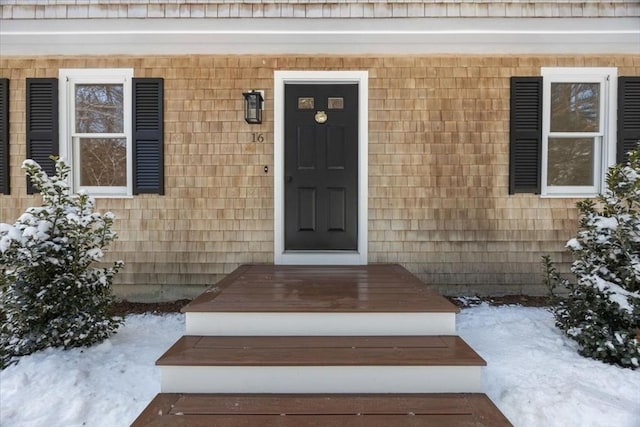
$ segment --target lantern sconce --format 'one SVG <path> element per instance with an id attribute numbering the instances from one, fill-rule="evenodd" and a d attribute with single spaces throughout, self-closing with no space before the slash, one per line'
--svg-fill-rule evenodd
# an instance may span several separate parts
<path id="1" fill-rule="evenodd" d="M 251 91 L 243 93 L 244 99 L 244 115 L 245 121 L 249 124 L 262 124 L 262 113 L 264 97 L 264 91 L 260 90 L 251 90 Z"/>

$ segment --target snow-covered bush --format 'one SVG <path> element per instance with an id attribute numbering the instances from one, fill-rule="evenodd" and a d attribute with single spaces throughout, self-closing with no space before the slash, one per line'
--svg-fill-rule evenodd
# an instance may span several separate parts
<path id="1" fill-rule="evenodd" d="M 114 218 L 111 213 L 101 214 L 93 212 L 94 200 L 85 194 L 72 194 L 67 181 L 69 167 L 61 160 L 56 160 L 56 175 L 49 178 L 36 162 L 28 160 L 22 165 L 34 186 L 42 194 L 43 206 L 28 208 L 13 225 L 0 223 L 0 348 L 0 368 L 7 366 L 18 357 L 48 347 L 70 347 L 88 346 L 102 341 L 114 333 L 121 323 L 121 319 L 111 316 L 111 307 L 114 301 L 111 291 L 112 278 L 122 266 L 122 261 L 105 268 L 98 268 L 96 264 L 103 258 L 103 250 L 117 235 L 111 231 Z"/>
<path id="2" fill-rule="evenodd" d="M 575 255 L 571 270 L 578 282 L 574 283 L 559 275 L 549 257 L 543 257 L 546 274 L 544 280 L 552 296 L 552 308 L 557 326 L 578 343 L 580 354 L 609 363 L 633 369 L 640 368 L 640 151 L 631 151 L 628 164 L 612 166 L 607 173 L 607 191 L 596 200 L 588 199 L 577 204 L 580 214 L 579 230 L 576 237 L 567 242 L 567 248 Z M 563 289 L 569 294 L 565 297 L 560 295 L 556 290 Z"/>

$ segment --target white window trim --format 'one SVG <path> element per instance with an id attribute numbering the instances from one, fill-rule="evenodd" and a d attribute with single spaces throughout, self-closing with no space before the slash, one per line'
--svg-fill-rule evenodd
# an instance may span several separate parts
<path id="1" fill-rule="evenodd" d="M 368 85 L 368 71 L 274 71 L 274 264 L 307 265 L 366 265 L 368 261 L 367 251 L 368 241 Z M 284 88 L 286 83 L 336 83 L 334 82 L 351 83 L 359 84 L 359 137 L 358 148 L 359 152 L 358 169 L 358 242 L 356 251 L 285 251 L 284 246 L 284 139 Z"/>
<path id="2" fill-rule="evenodd" d="M 617 113 L 617 67 L 542 67 L 541 72 L 543 79 L 543 105 L 542 109 L 543 119 L 542 142 L 541 183 L 541 195 L 547 197 L 592 197 L 604 191 L 606 184 L 606 175 L 607 169 L 616 163 L 616 135 Z M 550 120 L 551 86 L 553 82 L 595 82 L 602 83 L 600 125 L 600 132 L 594 133 L 570 133 L 574 136 L 597 137 L 601 134 L 600 149 L 594 153 L 594 186 L 547 186 L 548 150 L 548 140 L 550 133 Z M 558 136 L 562 136 L 562 133 L 553 133 Z"/>
<path id="3" fill-rule="evenodd" d="M 132 79 L 135 72 L 130 68 L 106 68 L 102 69 L 59 69 L 59 103 L 60 155 L 71 167 L 69 183 L 75 192 L 82 190 L 95 197 L 114 197 L 131 196 L 133 192 L 132 133 L 131 115 L 132 103 Z M 77 83 L 123 83 L 123 91 L 124 135 L 126 139 L 127 161 L 126 169 L 127 177 L 127 185 L 123 187 L 83 187 L 79 185 L 79 178 L 77 153 L 74 153 L 72 137 L 75 117 L 75 113 L 72 108 L 74 96 L 72 87 Z"/>

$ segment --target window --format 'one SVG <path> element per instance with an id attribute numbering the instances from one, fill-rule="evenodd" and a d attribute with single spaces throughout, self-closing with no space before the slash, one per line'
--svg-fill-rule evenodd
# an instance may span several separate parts
<path id="1" fill-rule="evenodd" d="M 615 163 L 615 100 L 617 73 L 616 68 L 543 68 L 543 101 L 541 190 L 543 195 L 574 196 L 585 196 L 594 195 L 602 191 L 607 168 Z"/>
<path id="2" fill-rule="evenodd" d="M 26 158 L 34 160 L 49 174 L 55 173 L 55 164 L 50 160 L 51 156 L 63 155 L 72 167 L 74 190 L 82 189 L 90 191 L 93 195 L 106 196 L 137 194 L 164 194 L 164 80 L 160 77 L 132 78 L 132 70 L 60 70 L 61 78 L 26 78 L 25 122 L 26 128 Z M 34 194 L 34 188 L 27 181 L 27 194 Z"/>
<path id="3" fill-rule="evenodd" d="M 71 165 L 71 180 L 75 191 L 84 190 L 93 195 L 103 196 L 132 194 L 132 183 L 131 84 L 134 70 L 128 69 L 61 69 L 59 73 L 61 82 L 60 91 L 61 130 L 60 153 Z"/>

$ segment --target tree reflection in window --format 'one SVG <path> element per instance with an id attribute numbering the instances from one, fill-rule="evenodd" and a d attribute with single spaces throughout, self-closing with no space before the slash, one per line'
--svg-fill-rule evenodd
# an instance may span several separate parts
<path id="1" fill-rule="evenodd" d="M 75 84 L 75 117 L 76 149 L 79 155 L 80 186 L 127 186 L 127 175 L 126 170 L 127 158 L 126 139 L 124 133 L 124 117 L 123 84 Z"/>
<path id="2" fill-rule="evenodd" d="M 123 138 L 80 138 L 80 186 L 126 186 L 126 140 Z"/>
<path id="3" fill-rule="evenodd" d="M 594 143 L 593 138 L 549 138 L 548 143 L 548 150 L 549 154 L 548 165 L 548 185 L 553 186 L 586 186 L 593 185 L 594 175 Z"/>
<path id="4" fill-rule="evenodd" d="M 551 83 L 551 132 L 599 132 L 600 88 L 599 83 Z"/>
<path id="5" fill-rule="evenodd" d="M 596 145 L 600 130 L 600 83 L 556 82 L 551 84 L 550 132 L 548 142 L 547 185 L 552 186 L 591 186 L 595 184 L 594 160 L 597 149 Z"/>

